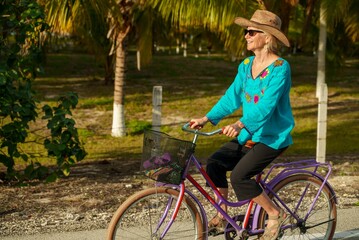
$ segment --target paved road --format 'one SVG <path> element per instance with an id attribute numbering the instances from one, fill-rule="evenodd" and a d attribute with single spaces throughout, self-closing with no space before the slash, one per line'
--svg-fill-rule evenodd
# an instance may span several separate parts
<path id="1" fill-rule="evenodd" d="M 340 209 L 338 212 L 338 221 L 336 231 L 337 229 L 334 239 L 339 240 L 339 239 L 348 240 L 359 240 L 359 207 L 355 207 L 348 209 Z M 98 229 L 100 230 L 86 231 L 77 232 L 59 233 L 45 234 L 37 235 L 25 236 L 13 237 L 15 236 L 10 237 L 0 238 L 2 240 L 104 240 L 106 235 L 106 229 Z M 210 239 L 216 239 L 214 240 L 224 239 L 224 236 L 218 236 Z"/>

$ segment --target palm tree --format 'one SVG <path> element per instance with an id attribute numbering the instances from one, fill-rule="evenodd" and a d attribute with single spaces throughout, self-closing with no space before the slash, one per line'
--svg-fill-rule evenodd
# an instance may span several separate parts
<path id="1" fill-rule="evenodd" d="M 114 92 L 113 119 L 111 136 L 117 137 L 121 137 L 126 135 L 124 112 L 124 89 L 126 66 L 126 50 L 127 38 L 130 31 L 132 27 L 132 10 L 133 2 L 124 0 L 122 0 L 113 6 L 110 12 L 108 21 L 111 28 L 107 35 L 112 41 L 112 49 L 110 55 L 115 54 L 115 69 Z"/>
<path id="2" fill-rule="evenodd" d="M 62 1 L 55 0 L 47 1 L 41 0 L 40 3 L 44 6 L 47 16 L 47 22 L 52 26 L 50 30 L 54 39 L 59 36 L 71 34 L 79 37 L 84 44 L 84 46 L 88 48 L 97 55 L 103 57 L 105 60 L 105 83 L 108 83 L 113 73 L 112 62 L 112 58 L 108 56 L 110 45 L 110 43 L 106 36 L 108 29 L 106 21 L 103 14 L 108 11 L 109 6 L 109 2 L 105 1 L 90 0 L 83 4 L 83 2 L 78 0 L 68 1 L 70 0 L 60 0 Z"/>
<path id="3" fill-rule="evenodd" d="M 112 131 L 112 136 L 119 137 L 126 135 L 124 112 L 124 86 L 126 75 L 125 76 L 126 62 L 126 46 L 129 34 L 133 28 L 135 20 L 152 23 L 148 19 L 152 15 L 146 12 L 150 8 L 142 8 L 143 4 L 142 1 L 121 0 L 116 2 L 112 1 L 90 0 L 85 3 L 79 0 L 51 0 L 44 3 L 48 15 L 48 21 L 51 26 L 53 31 L 59 33 L 75 33 L 83 37 L 83 39 L 92 39 L 87 43 L 91 44 L 91 49 L 98 49 L 98 52 L 105 53 L 107 62 L 106 68 L 107 70 L 106 76 L 111 76 L 113 56 L 115 60 L 114 75 L 115 75 L 114 84 L 114 101 Z M 144 38 L 139 35 L 139 49 L 141 52 L 148 51 L 151 38 Z M 151 26 L 143 27 L 140 21 L 138 29 L 142 30 L 139 34 L 148 34 L 148 30 Z M 149 62 L 148 54 L 142 54 L 141 62 L 145 63 Z M 111 46 L 106 40 L 108 37 L 111 41 Z M 103 37 L 107 35 L 107 38 Z"/>
<path id="4" fill-rule="evenodd" d="M 327 21 L 328 43 L 328 51 L 327 58 L 336 64 L 340 64 L 344 62 L 345 56 L 355 53 L 355 46 L 359 39 L 359 15 L 358 8 L 359 10 L 359 5 L 358 1 L 344 0 L 323 0 L 322 4 L 324 13 L 326 17 Z M 356 54 L 358 50 L 356 46 Z"/>
<path id="5" fill-rule="evenodd" d="M 245 40 L 238 37 L 243 33 L 243 30 L 233 24 L 234 18 L 238 16 L 249 17 L 258 7 L 258 3 L 253 1 L 248 1 L 228 0 L 224 2 L 220 0 L 210 0 L 206 1 L 190 0 L 168 0 L 164 1 L 160 0 L 148 0 L 146 3 L 156 9 L 165 19 L 169 19 L 177 28 L 191 29 L 198 28 L 198 29 L 202 28 L 215 34 L 223 41 L 224 47 L 237 56 L 240 56 L 245 49 Z"/>
<path id="6" fill-rule="evenodd" d="M 299 48 L 303 48 L 301 47 L 306 44 L 307 40 L 308 33 L 311 25 L 312 21 L 313 14 L 317 3 L 318 3 L 318 0 L 307 0 L 305 6 L 304 5 L 305 11 L 305 21 L 301 31 L 301 37 L 299 45 Z"/>
<path id="7" fill-rule="evenodd" d="M 278 1 L 274 0 L 264 1 L 264 8 L 266 9 L 274 12 L 281 18 L 282 22 L 282 31 L 287 34 L 288 33 L 290 20 L 291 14 L 293 9 L 298 5 L 299 1 L 300 0 L 282 0 Z"/>
<path id="8" fill-rule="evenodd" d="M 124 97 L 125 96 L 124 89 L 126 74 L 126 62 L 127 48 L 129 33 L 134 32 L 134 26 L 138 27 L 136 32 L 138 39 L 138 51 L 141 56 L 140 60 L 142 64 L 147 64 L 150 60 L 152 41 L 152 19 L 151 9 L 145 7 L 142 1 L 120 0 L 114 5 L 109 14 L 109 20 L 108 20 L 110 29 L 107 35 L 112 41 L 112 49 L 110 55 L 114 52 L 116 57 L 115 71 L 114 92 L 113 118 L 111 135 L 114 137 L 122 137 L 126 135 L 125 119 L 124 108 L 125 110 Z"/>

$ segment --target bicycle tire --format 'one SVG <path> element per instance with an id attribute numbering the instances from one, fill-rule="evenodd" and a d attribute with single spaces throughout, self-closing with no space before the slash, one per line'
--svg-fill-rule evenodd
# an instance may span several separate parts
<path id="1" fill-rule="evenodd" d="M 282 228 L 280 233 L 278 239 L 332 239 L 335 232 L 337 217 L 336 205 L 334 196 L 327 185 L 324 185 L 323 189 L 313 209 L 305 222 L 298 221 L 292 216 L 288 217 L 283 226 L 287 226 L 292 225 L 292 227 L 285 229 Z M 312 176 L 303 174 L 299 174 L 288 177 L 279 182 L 273 189 L 274 191 L 279 197 L 293 212 L 295 208 L 299 209 L 296 212 L 299 218 L 302 220 L 309 210 L 316 195 L 322 183 L 322 181 Z M 263 208 L 259 215 L 259 229 L 264 229 L 267 215 Z M 273 194 L 269 194 L 269 197 L 279 206 L 278 201 L 273 198 Z M 303 199 L 298 207 L 299 200 L 302 195 Z"/>
<path id="2" fill-rule="evenodd" d="M 137 240 L 144 239 L 160 239 L 161 234 L 170 219 L 175 208 L 176 200 L 178 198 L 179 192 L 174 189 L 164 187 L 152 188 L 140 191 L 129 198 L 119 207 L 112 218 L 108 228 L 107 240 L 128 240 L 133 239 Z M 169 229 L 164 238 L 165 239 L 205 239 L 205 234 L 203 231 L 203 222 L 201 216 L 192 200 L 185 196 L 182 202 L 177 216 L 171 227 Z M 169 212 L 165 218 L 163 223 L 159 229 L 159 231 L 155 231 L 156 226 L 158 226 L 165 210 L 169 205 Z M 171 204 L 166 204 L 171 201 Z"/>

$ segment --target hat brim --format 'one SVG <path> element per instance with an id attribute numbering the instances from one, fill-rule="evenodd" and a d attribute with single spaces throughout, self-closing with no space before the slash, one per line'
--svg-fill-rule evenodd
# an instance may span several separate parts
<path id="1" fill-rule="evenodd" d="M 234 22 L 244 28 L 251 27 L 253 27 L 264 31 L 267 32 L 275 37 L 284 45 L 288 47 L 290 47 L 290 43 L 288 39 L 283 32 L 282 32 L 276 28 L 273 27 L 268 25 L 258 23 L 254 21 L 249 20 L 241 17 L 236 17 L 238 18 L 235 18 Z"/>

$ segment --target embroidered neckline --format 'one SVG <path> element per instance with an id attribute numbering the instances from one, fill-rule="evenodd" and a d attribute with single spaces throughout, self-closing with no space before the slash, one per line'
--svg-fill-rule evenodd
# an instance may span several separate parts
<path id="1" fill-rule="evenodd" d="M 252 80 L 255 80 L 259 78 L 261 80 L 265 78 L 270 72 L 269 68 L 273 65 L 274 67 L 278 66 L 282 66 L 284 61 L 280 57 L 274 61 L 265 68 L 255 77 L 253 77 L 252 70 L 253 63 L 254 61 L 254 57 L 253 57 L 250 62 L 250 64 L 249 68 L 250 74 L 249 74 Z M 245 64 L 247 65 L 249 63 L 248 60 Z"/>

